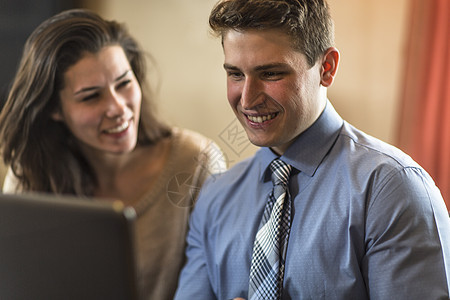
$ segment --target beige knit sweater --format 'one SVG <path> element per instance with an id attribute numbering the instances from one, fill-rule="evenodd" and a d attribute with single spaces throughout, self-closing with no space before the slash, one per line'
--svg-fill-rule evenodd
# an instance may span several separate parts
<path id="1" fill-rule="evenodd" d="M 137 270 L 138 274 L 138 285 L 141 299 L 167 300 L 173 298 L 177 285 L 179 273 L 185 261 L 185 250 L 189 216 L 191 212 L 201 186 L 207 177 L 226 170 L 226 160 L 221 150 L 213 141 L 197 133 L 185 129 L 173 128 L 172 140 L 170 152 L 167 162 L 156 182 L 152 183 L 146 195 L 134 205 L 138 217 L 135 226 Z M 15 193 L 21 190 L 11 172 L 9 172 L 3 185 L 3 192 Z"/>

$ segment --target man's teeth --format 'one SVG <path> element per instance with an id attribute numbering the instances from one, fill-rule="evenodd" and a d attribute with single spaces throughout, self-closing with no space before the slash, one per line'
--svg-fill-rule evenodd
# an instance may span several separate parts
<path id="1" fill-rule="evenodd" d="M 128 128 L 129 124 L 128 120 L 127 122 L 125 122 L 119 126 L 117 126 L 117 127 L 106 130 L 104 130 L 108 133 L 118 133 L 123 131 Z"/>
<path id="2" fill-rule="evenodd" d="M 276 116 L 276 114 L 270 114 L 272 115 L 256 116 L 251 116 L 249 115 L 247 116 L 249 120 L 255 123 L 262 123 L 266 121 L 270 120 Z"/>

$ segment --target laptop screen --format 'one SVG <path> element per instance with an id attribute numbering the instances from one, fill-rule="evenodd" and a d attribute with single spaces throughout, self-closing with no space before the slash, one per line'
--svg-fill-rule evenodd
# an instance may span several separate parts
<path id="1" fill-rule="evenodd" d="M 39 194 L 24 194 L 18 195 L 0 194 L 0 299 L 137 299 L 133 227 L 136 215 L 132 208 L 124 207 L 120 201 L 105 201 L 83 200 L 74 197 Z"/>

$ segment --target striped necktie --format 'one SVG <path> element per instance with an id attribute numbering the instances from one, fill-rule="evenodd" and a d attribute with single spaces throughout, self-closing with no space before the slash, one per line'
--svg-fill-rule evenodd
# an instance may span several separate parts
<path id="1" fill-rule="evenodd" d="M 263 300 L 276 299 L 281 299 L 282 288 L 284 272 L 284 264 L 290 227 L 290 211 L 291 205 L 287 186 L 289 177 L 291 170 L 291 166 L 276 158 L 270 165 L 272 175 L 273 189 L 269 196 L 254 244 L 250 273 L 249 292 L 248 300 L 265 299 Z"/>

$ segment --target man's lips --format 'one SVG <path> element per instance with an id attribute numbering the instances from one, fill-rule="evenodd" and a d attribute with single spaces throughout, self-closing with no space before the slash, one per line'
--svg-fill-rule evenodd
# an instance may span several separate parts
<path id="1" fill-rule="evenodd" d="M 267 121 L 271 120 L 277 116 L 279 114 L 277 113 L 271 113 L 273 114 L 257 115 L 249 115 L 245 114 L 246 118 L 250 121 L 254 123 L 259 123 L 257 124 L 263 123 Z"/>

